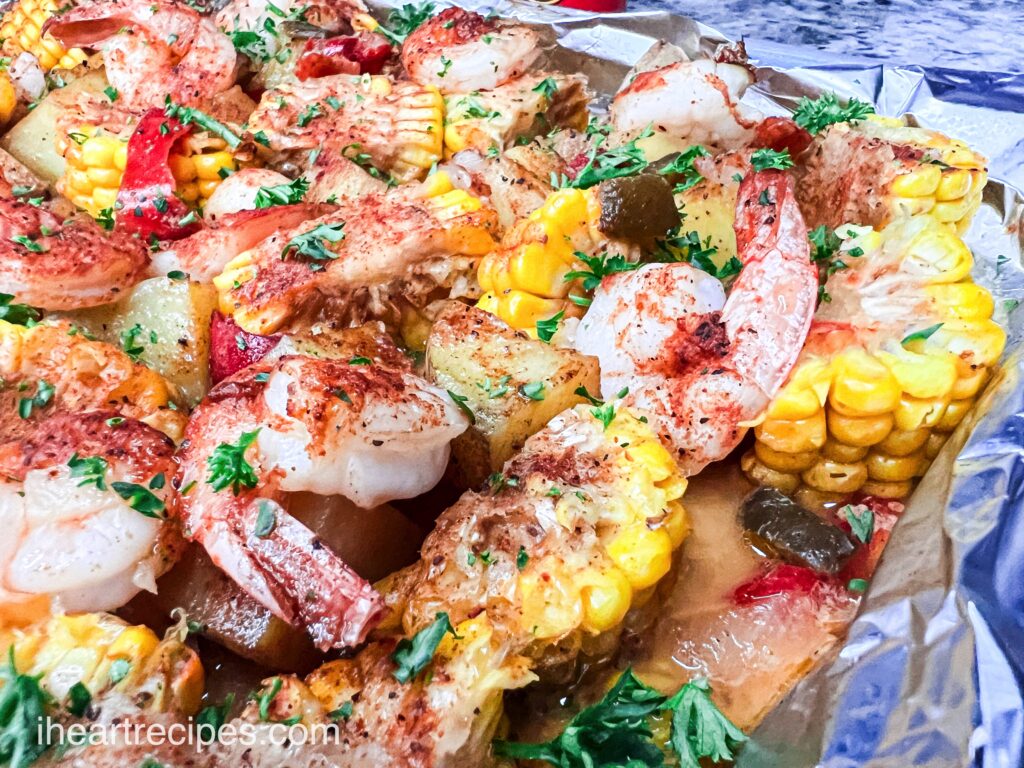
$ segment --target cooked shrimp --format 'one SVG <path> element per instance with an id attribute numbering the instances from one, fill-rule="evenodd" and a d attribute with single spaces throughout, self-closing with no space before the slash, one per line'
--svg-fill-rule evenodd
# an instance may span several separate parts
<path id="1" fill-rule="evenodd" d="M 95 306 L 112 302 L 142 279 L 149 262 L 148 250 L 140 240 L 114 232 L 106 233 L 88 216 L 79 214 L 63 220 L 43 204 L 38 206 L 16 200 L 0 198 L 0 292 L 14 295 L 17 301 L 48 310 L 68 310 Z"/>
<path id="2" fill-rule="evenodd" d="M 742 440 L 744 424 L 758 417 L 784 383 L 803 346 L 815 308 L 817 289 L 817 269 L 810 259 L 806 227 L 795 200 L 793 181 L 780 171 L 766 171 L 746 176 L 738 193 L 736 232 L 742 269 L 727 300 L 718 280 L 684 263 L 653 265 L 604 279 L 576 333 L 576 348 L 601 359 L 602 391 L 607 398 L 628 387 L 627 405 L 647 411 L 667 447 L 674 451 L 686 474 L 694 474 L 711 462 L 722 458 Z"/>
<path id="3" fill-rule="evenodd" d="M 180 104 L 199 105 L 234 86 L 237 73 L 237 55 L 230 38 L 215 25 L 214 21 L 179 0 L 86 0 L 47 22 L 44 28 L 66 47 L 98 47 L 102 49 L 107 80 L 117 89 L 126 103 L 138 108 L 163 106 L 168 96 Z"/>
<path id="4" fill-rule="evenodd" d="M 615 130 L 627 136 L 635 136 L 649 126 L 653 126 L 685 145 L 699 144 L 722 149 L 738 148 L 749 143 L 762 116 L 757 110 L 740 103 L 740 98 L 754 79 L 746 68 L 736 64 L 718 63 L 708 58 L 694 61 L 683 61 L 639 74 L 616 94 L 611 105 L 611 119 Z"/>
<path id="5" fill-rule="evenodd" d="M 250 367 L 217 385 L 195 411 L 189 423 L 174 486 L 183 489 L 176 503 L 188 537 L 201 542 L 216 563 L 253 597 L 284 620 L 307 629 L 320 648 L 351 646 L 363 640 L 384 609 L 378 594 L 308 530 L 286 512 L 287 493 L 298 491 L 344 496 L 366 509 L 392 499 L 414 497 L 432 488 L 444 473 L 449 454 L 449 442 L 467 428 L 469 422 L 449 395 L 406 371 L 377 363 L 365 365 L 288 355 L 272 363 Z M 219 475 L 215 456 L 233 446 L 243 446 L 236 461 L 251 462 L 253 476 L 231 488 L 211 484 Z"/>
<path id="6" fill-rule="evenodd" d="M 111 344 L 87 338 L 84 332 L 67 322 L 49 322 L 27 327 L 0 321 L 0 375 L 6 384 L 0 391 L 0 441 L 14 440 L 31 434 L 37 421 L 57 411 L 81 412 L 100 409 L 115 409 L 123 416 L 145 422 L 175 439 L 180 439 L 186 418 L 173 401 L 177 394 L 171 385 L 158 374 L 142 364 L 134 361 L 121 349 Z"/>
<path id="7" fill-rule="evenodd" d="M 401 55 L 402 63 L 412 79 L 421 84 L 434 86 L 445 92 L 462 93 L 492 89 L 524 74 L 541 54 L 541 39 L 537 32 L 525 25 L 489 19 L 477 13 L 451 6 L 424 23 L 408 36 L 403 45 Z"/>
<path id="8" fill-rule="evenodd" d="M 273 333 L 299 318 L 325 312 L 335 320 L 388 316 L 397 297 L 422 306 L 434 289 L 449 288 L 474 270 L 477 259 L 493 249 L 494 213 L 460 190 L 453 190 L 446 175 L 437 173 L 421 186 L 408 185 L 389 193 L 346 202 L 332 212 L 271 236 L 230 262 L 214 282 L 220 293 L 220 310 L 231 315 L 243 330 L 264 335 Z"/>
<path id="9" fill-rule="evenodd" d="M 163 524 L 162 511 L 173 469 L 173 442 L 160 432 L 134 420 L 115 421 L 115 411 L 94 411 L 82 414 L 60 413 L 38 423 L 25 438 L 0 446 L 0 523 L 4 533 L 0 540 L 0 605 L 29 603 L 41 596 L 55 599 L 61 609 L 72 611 L 111 610 L 122 606 L 143 588 L 155 592 L 155 580 L 175 560 L 177 539 L 172 526 Z"/>

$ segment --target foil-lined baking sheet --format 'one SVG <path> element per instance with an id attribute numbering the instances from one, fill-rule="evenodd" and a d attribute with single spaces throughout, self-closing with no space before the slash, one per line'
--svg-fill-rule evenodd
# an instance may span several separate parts
<path id="1" fill-rule="evenodd" d="M 888 545 L 859 614 L 838 654 L 805 677 L 761 724 L 740 756 L 738 766 L 861 768 L 955 767 L 1014 768 L 1024 765 L 1024 309 L 1014 311 L 1024 300 L 1024 231 L 1024 75 L 819 61 L 813 51 L 771 44 L 758 62 L 758 82 L 743 99 L 767 114 L 786 114 L 800 98 L 829 90 L 871 101 L 880 114 L 901 116 L 964 140 L 989 158 L 990 177 L 982 208 L 966 238 L 975 255 L 974 279 L 994 292 L 997 320 L 1008 329 L 1008 342 L 1003 364 L 970 417 L 960 425 L 915 492 Z M 727 39 L 716 30 L 684 17 L 657 11 L 603 15 L 509 0 L 459 0 L 459 5 L 550 27 L 553 42 L 552 61 L 562 70 L 583 72 L 605 103 L 630 68 L 658 39 L 673 43 L 692 56 L 710 53 Z"/>

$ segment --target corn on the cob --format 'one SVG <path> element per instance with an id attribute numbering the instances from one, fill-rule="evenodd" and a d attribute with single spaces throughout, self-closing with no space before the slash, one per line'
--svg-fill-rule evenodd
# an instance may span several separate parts
<path id="1" fill-rule="evenodd" d="M 582 314 L 582 308 L 569 298 L 571 293 L 582 298 L 585 294 L 577 280 L 566 280 L 568 272 L 586 269 L 576 253 L 593 254 L 606 239 L 599 229 L 601 211 L 600 202 L 595 189 L 585 190 L 566 188 L 551 193 L 543 205 L 518 224 L 504 240 L 502 248 L 484 258 L 479 265 L 478 280 L 484 293 L 476 306 L 496 315 L 513 327 L 536 336 L 536 323 L 562 311 L 571 316 Z"/>
<path id="2" fill-rule="evenodd" d="M 831 126 L 814 147 L 798 190 L 811 228 L 821 223 L 832 227 L 851 221 L 880 228 L 899 217 L 924 215 L 951 226 L 962 235 L 978 209 L 987 179 L 986 160 L 962 142 L 935 131 L 905 125 L 901 119 L 873 115 L 854 124 L 845 123 Z M 871 180 L 869 186 L 849 183 L 851 178 Z"/>
<path id="3" fill-rule="evenodd" d="M 79 207 L 95 218 L 112 213 L 126 165 L 128 138 L 113 135 L 94 126 L 83 125 L 57 138 L 57 148 L 65 159 L 66 171 L 57 184 L 58 190 Z M 202 207 L 226 175 L 238 169 L 237 162 L 223 140 L 203 132 L 190 135 L 181 141 L 169 158 L 169 164 L 177 184 L 177 195 L 188 204 Z"/>
<path id="4" fill-rule="evenodd" d="M 157 373 L 134 361 L 122 350 L 111 344 L 87 338 L 84 332 L 67 322 L 46 323 L 27 327 L 0 320 L 0 374 L 8 384 L 15 382 L 35 383 L 42 380 L 54 389 L 51 402 L 66 410 L 77 411 L 113 408 L 127 416 L 147 423 L 180 441 L 187 418 L 174 402 L 176 395 L 171 385 Z M 16 403 L 8 411 L 14 415 L 13 432 L 17 433 L 24 420 L 18 417 Z M 19 396 L 16 385 L 6 387 L 12 397 Z"/>
<path id="5" fill-rule="evenodd" d="M 526 442 L 523 452 L 507 464 L 489 493 L 469 493 L 442 515 L 436 530 L 425 542 L 421 560 L 378 586 L 394 610 L 378 629 L 378 638 L 353 658 L 331 661 L 314 671 L 303 686 L 282 684 L 269 709 L 276 719 L 310 712 L 310 695 L 320 702 L 311 717 L 332 711 L 347 748 L 344 765 L 400 763 L 417 753 L 424 764 L 445 765 L 459 759 L 470 765 L 486 764 L 492 737 L 501 720 L 503 694 L 542 677 L 566 672 L 580 655 L 610 653 L 637 608 L 642 606 L 671 567 L 672 553 L 687 536 L 687 517 L 680 500 L 687 483 L 652 429 L 621 407 L 607 425 L 586 405 L 565 412 Z M 415 674 L 396 680 L 396 642 L 448 620 L 455 633 L 446 633 Z"/>
<path id="6" fill-rule="evenodd" d="M 762 423 L 755 428 L 755 446 L 743 459 L 743 468 L 754 481 L 796 494 L 811 507 L 858 491 L 893 498 L 905 497 L 949 436 L 966 415 L 1002 352 L 1006 334 L 991 318 L 994 303 L 988 291 L 970 281 L 971 251 L 951 229 L 929 217 L 898 221 L 880 232 L 840 226 L 839 233 L 848 238 L 843 251 L 849 255 L 852 245 L 865 254 L 844 259 L 853 266 L 835 273 L 825 285 L 832 301 L 820 306 L 808 345 L 790 380 L 771 404 Z M 857 329 L 842 320 L 852 308 L 860 316 L 884 321 Z M 873 268 L 882 276 L 862 281 Z"/>
<path id="7" fill-rule="evenodd" d="M 49 34 L 41 35 L 41 28 L 48 19 L 57 13 L 62 4 L 56 0 L 20 0 L 4 15 L 0 25 L 0 36 L 3 40 L 3 52 L 12 58 L 26 51 L 36 57 L 42 69 L 47 72 L 54 68 L 71 69 L 84 61 L 87 57 L 84 51 L 75 47 L 67 51 Z"/>
<path id="8" fill-rule="evenodd" d="M 198 709 L 204 686 L 204 671 L 196 653 L 173 635 L 161 641 L 148 627 L 131 625 L 112 615 L 99 613 L 59 615 L 25 628 L 0 630 L 0 645 L 5 655 L 13 648 L 14 664 L 19 673 L 40 677 L 40 686 L 60 704 L 66 701 L 72 688 L 79 683 L 87 689 L 94 703 L 99 703 L 107 693 L 128 694 L 142 711 L 192 714 Z"/>

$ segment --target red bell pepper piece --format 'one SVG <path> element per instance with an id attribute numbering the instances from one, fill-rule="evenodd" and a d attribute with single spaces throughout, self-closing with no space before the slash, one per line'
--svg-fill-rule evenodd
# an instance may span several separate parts
<path id="1" fill-rule="evenodd" d="M 275 347 L 281 339 L 281 335 L 263 336 L 246 332 L 239 327 L 232 318 L 215 311 L 211 317 L 210 334 L 211 332 L 209 365 L 211 379 L 214 384 L 259 361 Z"/>
<path id="2" fill-rule="evenodd" d="M 766 572 L 737 587 L 733 595 L 735 603 L 739 605 L 748 605 L 759 600 L 790 593 L 799 594 L 810 594 L 824 580 L 817 574 L 808 568 L 786 564 L 776 564 Z"/>
<path id="3" fill-rule="evenodd" d="M 393 53 L 392 45 L 382 36 L 367 32 L 361 32 L 353 36 L 342 36 L 323 39 L 309 39 L 296 63 L 295 73 L 298 80 L 304 80 L 338 74 L 379 74 Z"/>
<path id="4" fill-rule="evenodd" d="M 176 183 L 169 164 L 169 158 L 173 145 L 192 130 L 191 126 L 183 124 L 176 119 L 168 117 L 161 108 L 152 108 L 143 115 L 128 144 L 126 165 L 117 199 L 115 220 L 118 228 L 128 233 L 137 234 L 148 241 L 154 238 L 161 240 L 179 239 L 197 231 L 202 226 L 196 217 L 189 217 L 190 208 L 175 195 Z"/>

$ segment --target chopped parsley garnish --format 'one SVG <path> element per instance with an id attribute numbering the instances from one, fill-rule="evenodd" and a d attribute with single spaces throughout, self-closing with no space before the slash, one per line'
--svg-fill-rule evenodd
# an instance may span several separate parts
<path id="1" fill-rule="evenodd" d="M 76 451 L 70 458 L 67 463 L 70 470 L 71 477 L 81 479 L 76 487 L 82 487 L 92 485 L 99 490 L 106 490 L 105 477 L 108 467 L 108 462 L 100 456 L 80 457 Z"/>
<path id="2" fill-rule="evenodd" d="M 585 386 L 580 386 L 573 392 L 577 395 L 583 398 L 589 402 L 595 407 L 591 409 L 591 414 L 603 424 L 605 431 L 616 416 L 615 408 L 613 402 L 606 402 L 590 394 Z M 616 400 L 625 397 L 628 393 L 628 386 L 619 391 L 615 396 Z"/>
<path id="3" fill-rule="evenodd" d="M 385 182 L 390 187 L 398 186 L 398 182 L 391 176 L 380 171 L 373 163 L 372 156 L 368 153 L 362 151 L 362 145 L 358 143 L 353 143 L 344 147 L 341 151 L 342 155 L 360 167 L 371 176 Z"/>
<path id="4" fill-rule="evenodd" d="M 318 262 L 337 259 L 338 255 L 326 249 L 326 243 L 338 243 L 345 238 L 343 222 L 333 224 L 320 224 L 309 231 L 291 238 L 282 251 L 281 256 L 282 260 L 292 254 L 293 258 L 301 256 Z M 311 268 L 322 269 L 322 265 L 312 263 Z"/>
<path id="5" fill-rule="evenodd" d="M 470 95 L 459 99 L 454 105 L 459 111 L 459 119 L 469 117 L 467 118 L 494 120 L 501 117 L 501 113 L 495 110 L 489 110 L 474 96 Z"/>
<path id="6" fill-rule="evenodd" d="M 680 177 L 680 179 L 673 189 L 674 194 L 682 193 L 703 181 L 704 177 L 694 168 L 694 163 L 697 158 L 710 155 L 708 151 L 703 145 L 694 145 L 679 154 L 667 165 L 660 170 L 661 175 Z"/>
<path id="7" fill-rule="evenodd" d="M 117 481 L 110 484 L 112 488 L 133 509 L 146 516 L 153 518 L 161 518 L 165 508 L 164 502 L 144 486 L 134 483 Z"/>
<path id="8" fill-rule="evenodd" d="M 320 117 L 324 114 L 323 109 L 319 103 L 314 103 L 307 106 L 305 110 L 298 116 L 297 125 L 300 127 L 305 127 L 316 118 Z"/>
<path id="9" fill-rule="evenodd" d="M 514 475 L 506 475 L 501 472 L 494 472 L 488 477 L 487 482 L 492 494 L 497 495 L 506 489 L 518 487 L 519 483 L 519 478 Z"/>
<path id="10" fill-rule="evenodd" d="M 536 84 L 531 90 L 541 95 L 549 102 L 550 102 L 558 90 L 558 85 L 556 81 L 553 77 L 548 77 Z"/>
<path id="11" fill-rule="evenodd" d="M 657 768 L 664 765 L 666 756 L 653 734 L 650 719 L 660 712 L 670 712 L 672 722 L 670 744 L 679 768 L 699 768 L 703 759 L 715 762 L 731 760 L 737 748 L 746 741 L 746 736 L 722 714 L 710 699 L 710 689 L 706 680 L 699 679 L 685 685 L 669 699 L 639 681 L 628 668 L 602 700 L 584 709 L 573 718 L 558 737 L 548 742 L 536 744 L 501 741 L 494 741 L 494 752 L 497 756 L 521 760 L 541 760 L 562 768 L 609 766 L 629 766 L 633 768 Z"/>
<path id="12" fill-rule="evenodd" d="M 452 399 L 456 405 L 469 419 L 471 424 L 476 424 L 476 416 L 467 404 L 468 398 L 467 396 L 459 395 L 450 390 L 446 390 L 448 394 Z"/>
<path id="13" fill-rule="evenodd" d="M 524 546 L 520 546 L 516 558 L 516 566 L 519 571 L 523 571 L 526 567 L 529 560 L 529 556 Z"/>
<path id="14" fill-rule="evenodd" d="M 138 362 L 146 349 L 137 341 L 137 337 L 144 332 L 141 325 L 137 323 L 130 328 L 120 333 L 120 338 L 121 346 L 132 361 Z"/>
<path id="15" fill-rule="evenodd" d="M 15 297 L 10 294 L 0 293 L 0 319 L 1 319 L 13 324 L 24 325 L 29 325 L 34 323 L 40 319 L 41 315 L 41 311 L 29 305 L 23 304 L 11 303 Z"/>
<path id="16" fill-rule="evenodd" d="M 585 264 L 590 270 L 577 270 L 569 271 L 564 277 L 564 281 L 571 281 L 582 278 L 582 288 L 587 291 L 593 291 L 599 286 L 604 277 L 613 274 L 635 270 L 642 266 L 641 262 L 632 262 L 627 260 L 624 255 L 618 254 L 609 257 L 606 254 L 592 257 L 580 251 L 576 251 L 573 256 Z"/>
<path id="17" fill-rule="evenodd" d="M 851 98 L 844 107 L 840 102 L 835 92 L 827 92 L 813 100 L 806 97 L 801 98 L 793 115 L 795 122 L 812 134 L 817 134 L 829 125 L 845 122 L 850 122 L 862 119 L 875 112 L 874 107 L 869 103 L 860 101 L 856 98 Z"/>
<path id="18" fill-rule="evenodd" d="M 793 167 L 793 162 L 787 149 L 776 151 L 769 148 L 761 148 L 752 153 L 751 160 L 751 164 L 755 171 L 763 171 L 769 169 L 784 170 Z"/>
<path id="19" fill-rule="evenodd" d="M 35 241 L 30 237 L 23 235 L 17 235 L 11 238 L 11 241 L 22 246 L 31 253 L 44 253 L 48 251 L 48 248 Z"/>
<path id="20" fill-rule="evenodd" d="M 372 360 L 369 358 L 361 356 L 355 356 L 350 358 L 347 365 L 354 366 L 372 365 Z"/>
<path id="21" fill-rule="evenodd" d="M 327 713 L 327 716 L 330 720 L 335 721 L 341 720 L 346 721 L 351 717 L 354 707 L 353 703 L 350 699 L 336 709 Z"/>
<path id="22" fill-rule="evenodd" d="M 452 60 L 448 59 L 445 55 L 440 56 L 441 70 L 437 72 L 437 76 L 441 78 L 445 77 L 450 69 L 452 64 Z"/>
<path id="23" fill-rule="evenodd" d="M 196 715 L 195 722 L 198 729 L 209 729 L 214 741 L 218 738 L 219 731 L 226 721 L 231 708 L 234 702 L 234 693 L 229 693 L 221 704 L 217 705 L 215 704 L 206 706 Z M 202 730 L 197 731 L 202 734 Z"/>
<path id="24" fill-rule="evenodd" d="M 742 270 L 742 263 L 736 256 L 732 256 L 720 266 L 716 264 L 713 258 L 717 253 L 717 247 L 711 245 L 711 236 L 702 241 L 698 232 L 690 231 L 684 234 L 678 226 L 668 232 L 664 238 L 656 240 L 653 260 L 660 262 L 682 262 L 689 263 L 716 278 L 723 279 L 734 276 Z"/>
<path id="25" fill-rule="evenodd" d="M 874 529 L 874 512 L 869 508 L 865 507 L 862 512 L 858 512 L 856 507 L 849 505 L 845 505 L 842 510 L 854 536 L 860 541 L 865 544 L 869 543 L 873 535 Z"/>
<path id="26" fill-rule="evenodd" d="M 79 681 L 74 684 L 68 691 L 68 702 L 66 707 L 69 713 L 75 716 L 80 717 L 84 715 L 90 704 L 92 699 L 90 691 L 84 684 Z"/>
<path id="27" fill-rule="evenodd" d="M 544 342 L 549 343 L 557 331 L 560 322 L 564 316 L 564 311 L 560 311 L 548 319 L 540 320 L 536 321 L 536 330 L 539 339 Z"/>
<path id="28" fill-rule="evenodd" d="M 0 718 L 0 764 L 14 768 L 26 768 L 49 748 L 49 729 L 45 724 L 49 708 L 53 703 L 52 698 L 40 685 L 41 675 L 32 676 L 19 673 L 16 667 L 13 643 L 9 648 L 7 665 L 0 669 Z"/>
<path id="29" fill-rule="evenodd" d="M 488 399 L 496 399 L 505 396 L 509 391 L 508 385 L 511 379 L 511 375 L 503 375 L 495 383 L 488 377 L 482 383 L 477 381 L 476 386 L 482 390 L 487 395 Z"/>
<path id="30" fill-rule="evenodd" d="M 270 684 L 268 689 L 262 689 L 257 693 L 251 693 L 249 698 L 257 702 L 258 717 L 261 722 L 268 722 L 270 718 L 270 707 L 274 699 L 281 690 L 283 685 L 283 680 L 279 677 L 275 677 L 270 680 Z"/>
<path id="31" fill-rule="evenodd" d="M 422 3 L 407 3 L 389 12 L 386 24 L 380 24 L 374 31 L 388 39 L 393 45 L 401 46 L 409 35 L 422 24 L 433 16 L 435 8 L 434 2 L 424 2 Z"/>
<path id="32" fill-rule="evenodd" d="M 98 213 L 96 220 L 98 225 L 107 231 L 113 230 L 115 223 L 113 207 L 102 208 Z"/>
<path id="33" fill-rule="evenodd" d="M 901 345 L 906 345 L 911 342 L 927 340 L 944 325 L 940 322 L 926 328 L 910 333 L 901 340 Z"/>
<path id="34" fill-rule="evenodd" d="M 114 86 L 108 86 L 103 89 L 104 93 L 111 102 L 116 101 L 119 97 L 119 92 Z"/>
<path id="35" fill-rule="evenodd" d="M 225 125 L 209 115 L 197 109 L 177 104 L 171 100 L 169 95 L 165 99 L 165 114 L 169 117 L 174 118 L 183 124 L 196 124 L 201 128 L 221 138 L 233 150 L 241 144 L 241 138 Z"/>
<path id="36" fill-rule="evenodd" d="M 610 179 L 631 176 L 643 171 L 649 164 L 642 149 L 637 146 L 637 141 L 652 135 L 653 131 L 650 125 L 635 139 L 616 148 L 601 150 L 606 137 L 602 136 L 595 140 L 595 145 L 589 152 L 587 162 L 574 179 L 553 185 L 585 189 Z"/>
<path id="37" fill-rule="evenodd" d="M 867 580 L 860 578 L 855 578 L 848 581 L 847 588 L 850 592 L 861 593 L 866 592 L 869 584 Z"/>
<path id="38" fill-rule="evenodd" d="M 842 245 L 842 239 L 833 231 L 828 229 L 827 225 L 821 225 L 809 231 L 808 236 L 812 246 L 811 260 L 818 263 L 828 263 Z"/>
<path id="39" fill-rule="evenodd" d="M 390 657 L 396 666 L 392 673 L 397 680 L 404 684 L 416 677 L 431 661 L 443 637 L 449 633 L 456 639 L 462 639 L 456 633 L 450 622 L 448 614 L 444 612 L 438 612 L 431 624 L 418 632 L 411 638 L 401 639 Z"/>
<path id="40" fill-rule="evenodd" d="M 268 186 L 261 186 L 258 190 L 254 202 L 257 209 L 267 208 L 278 205 L 288 205 L 300 203 L 309 189 L 309 182 L 305 179 L 300 177 L 288 183 Z"/>
<path id="41" fill-rule="evenodd" d="M 244 432 L 235 444 L 221 443 L 215 448 L 208 462 L 209 473 L 206 482 L 213 486 L 213 490 L 218 492 L 230 486 L 234 495 L 238 495 L 243 488 L 252 489 L 258 484 L 258 478 L 253 467 L 245 460 L 245 452 L 255 441 L 261 429 L 248 432 Z"/>
<path id="42" fill-rule="evenodd" d="M 33 409 L 45 407 L 52 399 L 55 391 L 54 387 L 44 380 L 40 379 L 37 384 L 36 393 L 31 397 L 19 399 L 18 410 L 19 416 L 23 419 L 27 419 L 31 416 Z"/>
<path id="43" fill-rule="evenodd" d="M 264 499 L 261 499 L 258 504 L 258 512 L 254 527 L 254 535 L 260 538 L 266 538 L 275 529 L 277 522 L 275 507 L 274 503 Z"/>
<path id="44" fill-rule="evenodd" d="M 519 393 L 530 400 L 541 401 L 545 399 L 545 383 L 541 381 L 536 381 L 523 384 L 518 389 Z"/>

